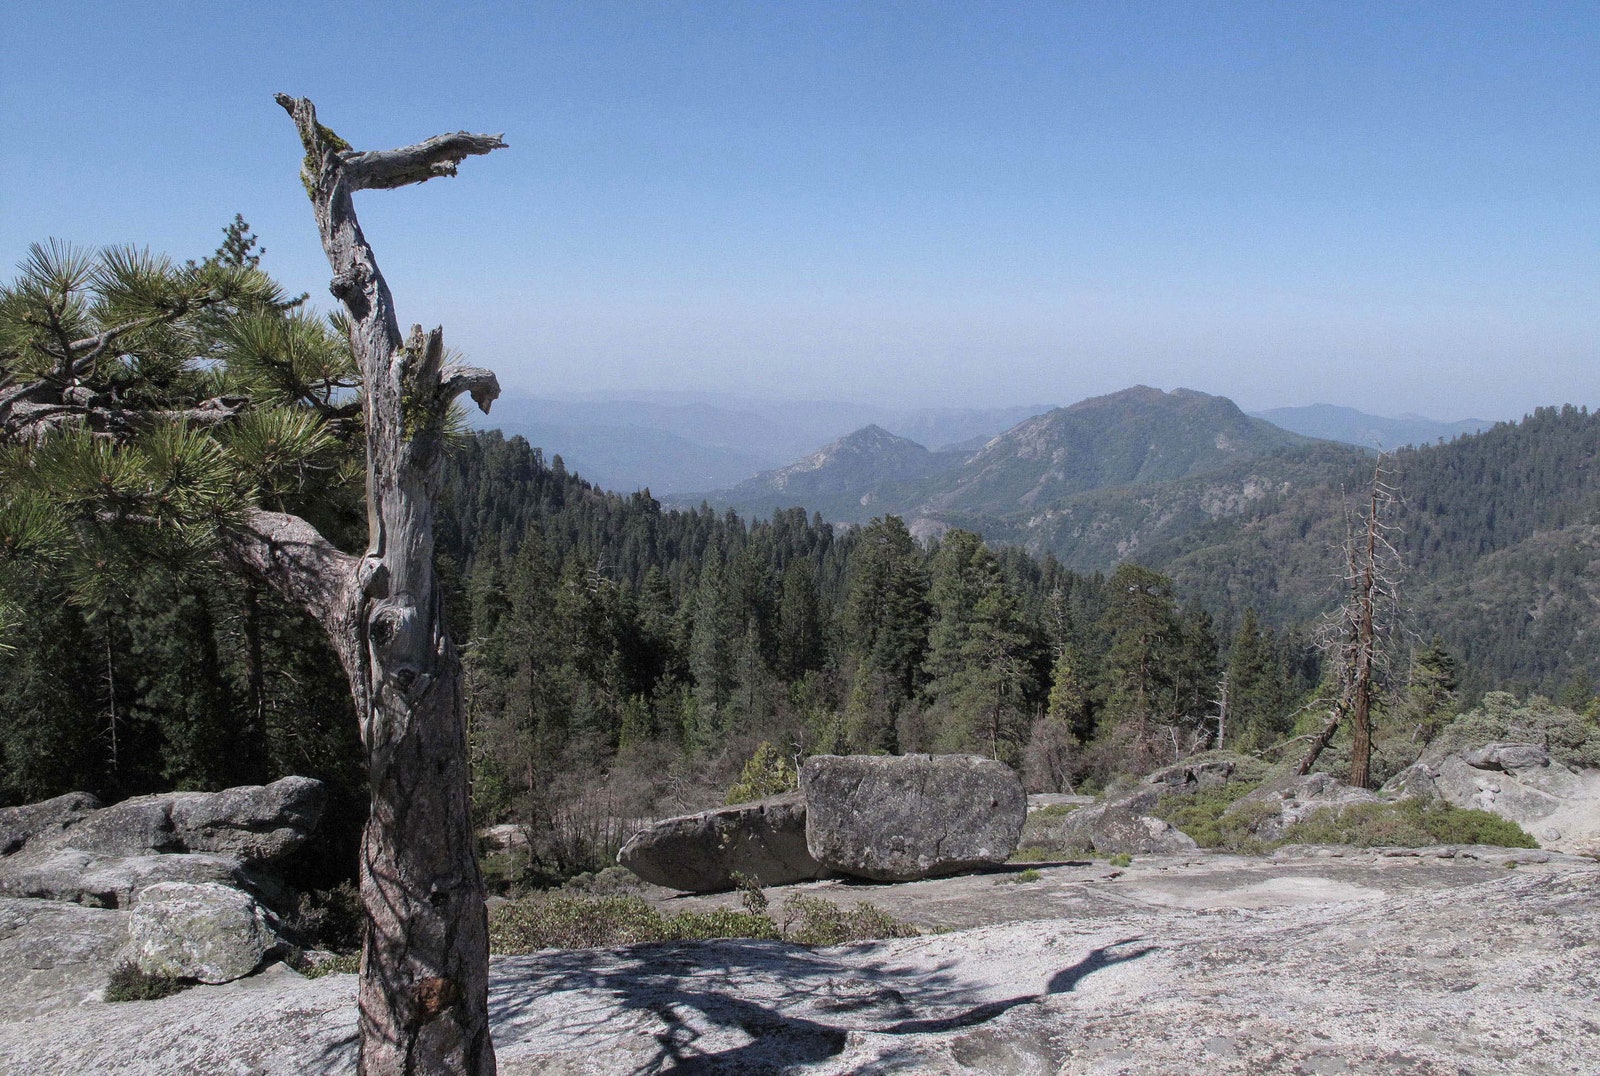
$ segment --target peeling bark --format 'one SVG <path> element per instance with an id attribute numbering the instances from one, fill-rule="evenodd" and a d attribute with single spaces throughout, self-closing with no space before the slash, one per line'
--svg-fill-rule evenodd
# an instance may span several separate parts
<path id="1" fill-rule="evenodd" d="M 358 153 L 318 122 L 310 100 L 276 96 L 294 120 L 306 153 L 302 175 L 334 277 L 329 288 L 350 314 L 350 337 L 362 378 L 365 401 L 369 545 L 357 564 L 346 564 L 303 534 L 245 551 L 264 570 L 298 559 L 318 561 L 329 570 L 303 599 L 334 640 L 350 679 L 369 763 L 372 808 L 361 851 L 361 889 L 368 914 L 360 986 L 362 1074 L 489 1074 L 495 1070 L 487 1017 L 487 928 L 483 885 L 476 861 L 468 798 L 468 762 L 458 656 L 445 630 L 434 564 L 433 512 L 440 482 L 445 414 L 456 395 L 468 391 L 485 412 L 500 390 L 492 372 L 445 363 L 441 330 L 414 329 L 402 339 L 391 295 L 356 217 L 351 197 L 356 190 L 392 188 L 454 174 L 461 159 L 504 146 L 499 136 L 455 133 L 393 151 Z M 272 522 L 293 531 L 282 517 Z"/>

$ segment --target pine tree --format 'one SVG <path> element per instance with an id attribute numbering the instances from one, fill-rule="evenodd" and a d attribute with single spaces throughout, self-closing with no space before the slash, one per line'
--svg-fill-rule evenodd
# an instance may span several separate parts
<path id="1" fill-rule="evenodd" d="M 1273 640 L 1262 628 L 1254 607 L 1246 610 L 1233 639 L 1227 672 L 1229 723 L 1234 730 L 1234 742 L 1252 748 L 1264 747 L 1275 742 L 1288 731 L 1284 686 Z"/>
<path id="2" fill-rule="evenodd" d="M 1159 727 L 1173 724 L 1178 686 L 1176 662 L 1181 630 L 1168 578 L 1127 561 L 1116 569 L 1108 583 L 1110 594 L 1099 628 L 1109 640 L 1102 688 L 1105 700 L 1098 737 L 1114 739 L 1136 769 L 1147 765 L 1158 748 Z"/>
<path id="3" fill-rule="evenodd" d="M 1048 698 L 1046 715 L 1049 719 L 1059 722 L 1076 734 L 1084 732 L 1088 709 L 1088 697 L 1077 671 L 1077 666 L 1072 650 L 1068 647 L 1061 647 L 1053 666 L 1050 692 Z"/>
<path id="4" fill-rule="evenodd" d="M 260 244 L 259 240 L 241 214 L 236 213 L 234 219 L 226 228 L 223 242 L 213 257 L 224 265 L 252 269 L 258 268 L 261 258 L 266 252 L 266 248 Z"/>
<path id="5" fill-rule="evenodd" d="M 1413 651 L 1408 679 L 1393 707 L 1396 720 L 1412 727 L 1415 738 L 1422 743 L 1430 742 L 1455 715 L 1459 685 L 1458 664 L 1436 635 L 1429 644 Z"/>
<path id="6" fill-rule="evenodd" d="M 367 917 L 361 991 L 361 1072 L 492 1073 L 486 1004 L 487 940 L 482 884 L 473 855 L 459 664 L 442 624 L 442 600 L 434 565 L 433 514 L 450 407 L 466 391 L 485 409 L 499 390 L 488 372 L 445 361 L 441 333 L 401 335 L 391 295 L 356 219 L 351 195 L 453 174 L 461 159 L 503 146 L 498 137 L 454 134 L 388 153 L 358 153 L 317 121 L 311 102 L 279 96 L 306 149 L 302 174 L 345 313 L 333 326 L 298 312 L 257 268 L 214 260 L 181 267 L 138 250 L 111 250 L 95 258 L 58 244 L 35 247 L 17 280 L 0 291 L 0 438 L 12 446 L 1 461 L 0 586 L 15 595 L 18 569 L 39 562 L 65 563 L 85 604 L 102 603 L 153 560 L 177 565 L 218 557 L 299 605 L 320 624 L 345 673 L 370 760 L 371 811 L 360 860 Z M 330 486 L 362 476 L 350 449 L 364 446 L 369 552 L 357 558 L 335 544 L 348 517 L 325 495 Z"/>
<path id="7" fill-rule="evenodd" d="M 778 668 L 787 680 L 799 680 L 806 672 L 822 668 L 826 653 L 824 620 L 814 567 L 808 559 L 794 559 L 783 571 L 782 590 L 778 611 Z"/>
<path id="8" fill-rule="evenodd" d="M 932 561 L 929 599 L 934 617 L 925 666 L 928 682 L 926 694 L 939 717 L 934 739 L 945 750 L 980 750 L 994 758 L 1015 761 L 1025 740 L 1033 685 L 1029 637 L 1021 621 L 1020 603 L 999 570 L 998 561 L 975 533 L 956 530 L 947 533 Z"/>
<path id="9" fill-rule="evenodd" d="M 868 669 L 882 674 L 896 707 L 915 696 L 918 676 L 928 641 L 927 578 L 915 543 L 900 517 L 888 516 L 872 521 L 860 534 L 849 562 L 849 586 L 843 618 L 846 647 Z"/>
<path id="10" fill-rule="evenodd" d="M 736 635 L 736 620 L 729 597 L 727 580 L 722 565 L 715 559 L 704 565 L 694 596 L 692 629 L 689 645 L 689 661 L 699 722 L 699 734 L 690 746 L 696 750 L 705 751 L 720 746 L 731 727 L 732 715 L 731 707 L 738 684 L 738 645 L 744 638 L 742 633 Z"/>

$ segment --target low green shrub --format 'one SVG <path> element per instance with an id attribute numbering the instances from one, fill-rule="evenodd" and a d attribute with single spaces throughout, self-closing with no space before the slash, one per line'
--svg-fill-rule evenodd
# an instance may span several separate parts
<path id="1" fill-rule="evenodd" d="M 357 951 L 336 954 L 330 958 L 314 962 L 302 961 L 295 967 L 307 978 L 317 978 L 334 973 L 357 973 L 360 967 L 361 953 Z"/>
<path id="2" fill-rule="evenodd" d="M 1109 864 L 1115 867 L 1127 867 L 1131 865 L 1133 861 L 1132 856 L 1126 853 L 1116 853 L 1108 857 Z"/>
<path id="3" fill-rule="evenodd" d="M 994 880 L 994 884 L 1016 884 L 1036 882 L 1043 878 L 1041 873 L 1038 869 L 1029 868 L 1020 872 L 999 877 Z"/>
<path id="4" fill-rule="evenodd" d="M 793 763 L 768 741 L 762 741 L 744 767 L 739 777 L 726 794 L 724 802 L 729 805 L 746 803 L 798 789 L 798 775 Z"/>
<path id="5" fill-rule="evenodd" d="M 1445 727 L 1429 747 L 1429 754 L 1477 746 L 1494 741 L 1532 742 L 1545 746 L 1554 760 L 1573 768 L 1600 768 L 1600 723 L 1592 717 L 1552 703 L 1546 698 L 1535 696 L 1522 703 L 1506 692 L 1490 692 L 1485 694 L 1479 706 L 1457 718 Z"/>
<path id="6" fill-rule="evenodd" d="M 569 879 L 561 888 L 568 893 L 589 896 L 612 896 L 638 892 L 643 886 L 642 880 L 630 870 L 614 863 L 596 872 L 582 872 Z"/>
<path id="7" fill-rule="evenodd" d="M 1200 847 L 1254 854 L 1265 850 L 1265 844 L 1252 836 L 1251 829 L 1263 816 L 1276 812 L 1276 807 L 1268 804 L 1249 805 L 1225 817 L 1226 812 L 1261 783 L 1260 778 L 1245 780 L 1232 780 L 1223 784 L 1189 793 L 1174 793 L 1161 796 L 1150 814 L 1175 826 L 1193 838 Z"/>
<path id="8" fill-rule="evenodd" d="M 801 894 L 793 895 L 784 903 L 780 924 L 765 911 L 750 911 L 747 891 L 747 911 L 728 908 L 663 915 L 635 894 L 591 899 L 548 893 L 498 905 L 489 912 L 490 951 L 501 954 L 523 954 L 542 949 L 599 947 L 658 942 L 744 938 L 789 941 L 804 945 L 830 945 L 850 941 L 917 936 L 918 930 L 865 901 L 845 910 L 826 900 Z"/>
<path id="9" fill-rule="evenodd" d="M 193 981 L 144 972 L 130 960 L 118 966 L 112 971 L 103 995 L 105 1002 L 117 1002 L 153 1000 L 173 995 L 195 985 Z"/>
<path id="10" fill-rule="evenodd" d="M 1059 860 L 1063 855 L 1055 849 L 1040 845 L 1033 845 L 1020 848 L 1009 858 L 1008 862 L 1018 863 L 1039 862 L 1047 862 Z"/>
<path id="11" fill-rule="evenodd" d="M 1362 847 L 1388 846 L 1417 847 L 1439 844 L 1478 844 L 1505 847 L 1536 848 L 1538 843 L 1517 824 L 1481 810 L 1458 808 L 1442 801 L 1406 800 L 1321 808 L 1287 829 L 1282 844 L 1335 844 Z"/>
<path id="12" fill-rule="evenodd" d="M 496 906 L 489 914 L 490 951 L 509 954 L 525 953 L 545 948 L 577 948 L 620 945 L 666 940 L 664 918 L 637 895 L 603 897 L 592 899 L 547 893 Z"/>
<path id="13" fill-rule="evenodd" d="M 844 909 L 824 899 L 796 893 L 784 902 L 782 932 L 784 939 L 803 945 L 818 946 L 841 944 L 845 942 L 919 936 L 920 932 L 916 927 L 895 918 L 869 902 L 861 901 L 852 909 Z"/>

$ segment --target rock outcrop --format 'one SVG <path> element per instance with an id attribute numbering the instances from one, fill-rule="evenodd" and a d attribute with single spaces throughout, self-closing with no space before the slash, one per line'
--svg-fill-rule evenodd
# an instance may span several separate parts
<path id="1" fill-rule="evenodd" d="M 877 890 L 871 897 L 890 914 L 942 930 L 919 937 L 821 948 L 733 939 L 497 956 L 490 967 L 490 1012 L 501 1073 L 610 1076 L 625 1072 L 805 1073 L 816 1076 L 887 1072 L 951 1076 L 974 1073 L 1585 1073 L 1600 1053 L 1600 867 L 1555 856 L 1510 870 L 1487 861 L 1426 857 L 1400 866 L 1380 853 L 1345 850 L 1336 858 L 1191 857 L 1193 861 L 1044 867 L 1037 882 L 996 886 L 993 878 L 951 878 Z M 149 1002 L 101 1003 L 103 946 L 119 936 L 121 914 L 47 901 L 0 901 L 0 1070 L 28 1074 L 346 1076 L 356 1069 L 358 1024 L 356 976 L 338 972 L 309 980 L 278 964 L 249 979 Z M 671 899 L 671 910 L 733 907 L 736 897 Z M 841 888 L 828 895 L 843 904 L 858 895 Z"/>
<path id="2" fill-rule="evenodd" d="M 806 838 L 811 855 L 828 870 L 878 881 L 907 881 L 941 876 L 1005 862 L 1017 846 L 1027 809 L 1026 796 L 1015 773 L 1003 763 L 968 755 L 912 755 L 896 756 L 813 756 L 803 765 L 800 778 L 807 811 Z"/>
<path id="3" fill-rule="evenodd" d="M 1231 805 L 1224 813 L 1225 818 L 1247 818 L 1250 832 L 1263 841 L 1279 841 L 1290 827 L 1322 807 L 1341 808 L 1357 804 L 1380 802 L 1381 797 L 1370 790 L 1349 786 L 1326 772 L 1303 775 L 1288 775 L 1262 785 Z"/>
<path id="4" fill-rule="evenodd" d="M 143 888 L 164 882 L 204 883 L 209 882 L 244 888 L 255 882 L 242 862 L 234 857 L 198 854 L 103 856 L 70 848 L 44 850 L 38 855 L 0 861 L 0 894 L 71 902 L 98 908 L 130 908 Z"/>
<path id="5" fill-rule="evenodd" d="M 823 868 L 807 850 L 807 806 L 798 793 L 787 794 L 660 821 L 634 835 L 621 849 L 617 861 L 647 882 L 687 892 L 720 892 L 736 887 L 735 873 L 755 880 L 762 885 L 783 885 L 818 878 Z"/>
<path id="6" fill-rule="evenodd" d="M 98 907 L 127 908 L 144 887 L 163 882 L 206 883 L 245 886 L 260 878 L 254 869 L 276 862 L 306 843 L 319 822 L 326 793 L 320 781 L 302 777 L 288 777 L 264 786 L 245 786 L 214 793 L 174 793 L 137 797 L 105 808 L 90 794 L 74 793 L 36 804 L 0 810 L 0 895 L 64 900 Z"/>
<path id="7" fill-rule="evenodd" d="M 1191 795 L 1227 784 L 1241 766 L 1239 758 L 1214 756 L 1172 764 L 1146 776 L 1131 790 L 1100 804 L 1083 806 L 1049 826 L 1049 844 L 1101 854 L 1179 854 L 1197 849 L 1197 843 L 1182 830 L 1152 814 L 1162 797 Z"/>
<path id="8" fill-rule="evenodd" d="M 1194 850 L 1198 846 L 1190 836 L 1168 822 L 1144 813 L 1154 802 L 1153 797 L 1137 794 L 1110 803 L 1080 808 L 1054 826 L 1052 836 L 1064 846 L 1103 855 L 1126 854 L 1175 854 Z"/>
<path id="9" fill-rule="evenodd" d="M 1497 742 L 1441 754 L 1431 752 L 1384 784 L 1384 794 L 1439 798 L 1456 806 L 1488 811 L 1523 826 L 1544 848 L 1581 855 L 1600 856 L 1600 771 L 1575 771 L 1553 759 L 1545 747 L 1533 743 Z"/>
<path id="10" fill-rule="evenodd" d="M 142 855 L 154 853 L 204 853 L 228 855 L 253 864 L 278 860 L 302 846 L 319 823 L 326 797 L 323 783 L 306 777 L 286 777 L 267 785 L 237 787 L 214 793 L 168 793 L 133 798 L 90 813 L 63 831 L 56 844 L 102 855 Z"/>
<path id="11" fill-rule="evenodd" d="M 87 793 L 75 793 L 35 804 L 0 810 L 0 897 L 43 898 L 8 903 L 18 923 L 61 917 L 65 912 L 29 911 L 31 905 L 62 907 L 62 902 L 127 912 L 116 914 L 121 944 L 144 972 L 220 984 L 249 974 L 282 945 L 273 916 L 256 898 L 278 887 L 263 871 L 306 843 L 319 823 L 326 796 L 321 781 L 290 776 L 264 786 L 243 786 L 216 793 L 175 793 L 138 797 L 107 807 Z M 95 959 L 106 962 L 105 919 L 89 919 L 95 925 Z M 75 948 L 62 957 L 78 962 Z"/>
<path id="12" fill-rule="evenodd" d="M 221 884 L 168 882 L 150 886 L 141 891 L 126 924 L 135 963 L 143 972 L 215 984 L 225 983 L 249 974 L 281 943 L 268 912 L 246 892 Z"/>
<path id="13" fill-rule="evenodd" d="M 53 841 L 73 826 L 105 806 L 98 798 L 88 793 L 74 792 L 37 803 L 0 809 L 0 857 L 9 857 L 22 851 L 31 843 L 38 847 Z"/>

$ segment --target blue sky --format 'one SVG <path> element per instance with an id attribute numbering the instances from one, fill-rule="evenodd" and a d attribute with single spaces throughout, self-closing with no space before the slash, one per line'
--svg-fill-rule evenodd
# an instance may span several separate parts
<path id="1" fill-rule="evenodd" d="M 407 321 L 445 324 L 447 338 L 522 392 L 684 388 L 948 405 L 1070 401 L 1140 382 L 1223 393 L 1250 408 L 1328 401 L 1386 413 L 1512 418 L 1541 403 L 1600 403 L 1600 8 L 1593 4 L 781 3 L 370 4 L 61 4 L 41 0 L 10 11 L 0 52 L 0 263 L 16 264 L 30 242 L 52 235 L 91 245 L 132 241 L 185 257 L 208 253 L 236 210 L 262 234 L 271 271 L 326 305 L 326 270 L 296 174 L 299 148 L 272 92 L 312 96 L 323 119 L 361 149 L 403 144 L 446 130 L 504 131 L 511 149 L 465 163 L 458 179 L 363 196 L 358 207 Z"/>

